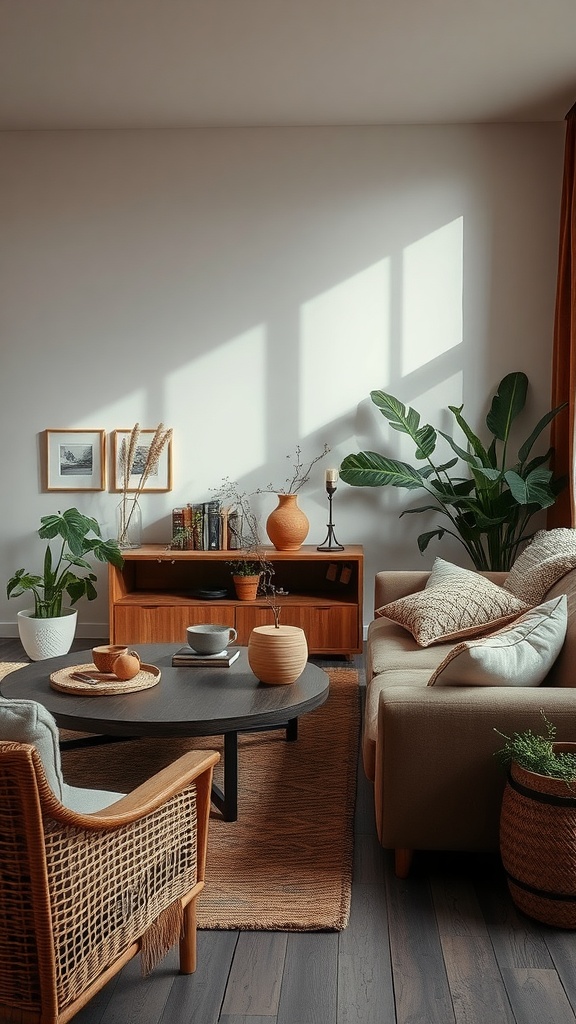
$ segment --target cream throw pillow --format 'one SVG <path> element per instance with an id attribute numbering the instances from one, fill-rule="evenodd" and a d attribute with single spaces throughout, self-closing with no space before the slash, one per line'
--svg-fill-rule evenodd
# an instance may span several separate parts
<path id="1" fill-rule="evenodd" d="M 509 622 L 528 610 L 529 606 L 479 574 L 448 563 L 441 559 L 436 559 L 432 572 L 432 583 L 423 590 L 390 603 L 376 610 L 376 616 L 385 616 L 397 622 L 409 631 L 420 646 L 426 647 L 432 644 L 484 634 Z"/>
<path id="2" fill-rule="evenodd" d="M 542 530 L 537 532 L 532 541 L 517 558 L 503 584 L 504 588 L 517 597 L 532 605 L 540 604 L 548 591 L 559 579 L 576 566 L 576 529 L 559 528 L 548 531 Z"/>
<path id="3" fill-rule="evenodd" d="M 428 685 L 499 686 L 537 686 L 542 683 L 559 654 L 565 639 L 567 627 L 567 598 L 563 595 L 528 611 L 510 625 L 486 637 L 464 642 L 453 648 L 431 676 Z"/>

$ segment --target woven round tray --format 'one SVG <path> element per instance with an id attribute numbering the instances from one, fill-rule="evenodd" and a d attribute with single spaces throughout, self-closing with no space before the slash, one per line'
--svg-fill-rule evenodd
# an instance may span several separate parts
<path id="1" fill-rule="evenodd" d="M 130 680 L 122 681 L 116 678 L 110 678 L 96 679 L 93 683 L 71 678 L 74 673 L 91 673 L 98 674 L 93 662 L 80 665 L 70 666 L 50 674 L 50 684 L 53 689 L 71 694 L 87 696 L 117 695 L 141 690 L 152 687 L 159 682 L 161 675 L 160 669 L 152 665 L 142 664 L 139 673 Z"/>

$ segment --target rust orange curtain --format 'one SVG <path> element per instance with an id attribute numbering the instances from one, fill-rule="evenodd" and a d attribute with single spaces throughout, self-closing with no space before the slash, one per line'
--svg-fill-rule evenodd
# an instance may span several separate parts
<path id="1" fill-rule="evenodd" d="M 558 274 L 556 297 L 552 375 L 552 408 L 567 401 L 568 405 L 553 421 L 551 427 L 551 443 L 554 448 L 554 469 L 557 474 L 567 475 L 570 481 L 552 508 L 548 510 L 547 528 L 576 526 L 574 455 L 575 394 L 576 386 L 576 103 L 566 115 L 566 129 L 563 183 L 561 205 Z"/>

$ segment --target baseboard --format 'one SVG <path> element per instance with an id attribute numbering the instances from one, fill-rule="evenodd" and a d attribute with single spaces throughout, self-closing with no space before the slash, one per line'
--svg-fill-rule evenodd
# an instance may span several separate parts
<path id="1" fill-rule="evenodd" d="M 103 639 L 109 637 L 109 626 L 107 622 L 105 623 L 79 623 L 77 627 L 75 635 L 76 639 Z M 16 638 L 19 636 L 17 624 L 12 622 L 0 623 L 0 638 Z"/>

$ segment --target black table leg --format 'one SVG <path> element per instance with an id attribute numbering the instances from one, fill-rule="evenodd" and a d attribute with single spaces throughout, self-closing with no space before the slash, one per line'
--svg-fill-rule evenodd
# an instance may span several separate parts
<path id="1" fill-rule="evenodd" d="M 221 812 L 225 821 L 236 821 L 238 817 L 238 736 L 237 732 L 224 733 L 224 790 L 220 789 L 217 785 L 213 784 L 212 789 L 212 801 Z"/>
<path id="2" fill-rule="evenodd" d="M 288 721 L 286 729 L 286 737 L 287 741 L 293 741 L 297 740 L 298 736 L 298 718 L 295 718 Z"/>

